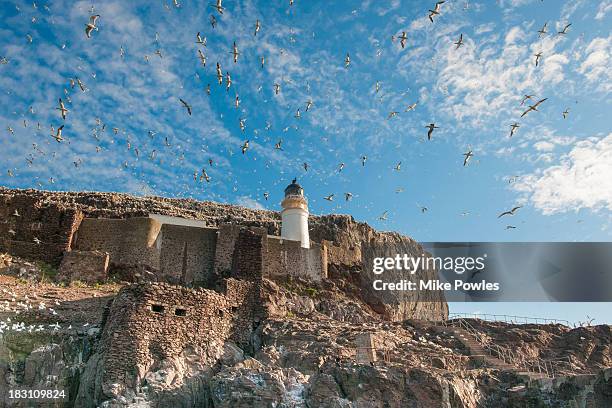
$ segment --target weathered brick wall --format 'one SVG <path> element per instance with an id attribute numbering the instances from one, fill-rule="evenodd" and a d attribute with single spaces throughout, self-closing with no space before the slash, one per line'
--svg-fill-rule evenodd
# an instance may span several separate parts
<path id="1" fill-rule="evenodd" d="M 221 355 L 225 341 L 234 341 L 246 349 L 250 345 L 254 322 L 262 318 L 256 314 L 261 310 L 259 304 L 259 282 L 229 280 L 225 282 L 224 294 L 205 289 L 193 289 L 161 283 L 134 284 L 122 288 L 113 302 L 106 325 L 103 330 L 100 348 L 103 358 L 103 370 L 102 389 L 108 391 L 111 384 L 124 384 L 132 389 L 141 382 L 146 372 L 157 369 L 162 361 L 187 355 L 204 365 L 213 365 Z"/>
<path id="2" fill-rule="evenodd" d="M 107 252 L 95 251 L 85 251 L 73 250 L 65 252 L 59 270 L 58 279 L 64 281 L 73 281 L 77 280 L 88 283 L 104 282 L 108 277 L 109 255 Z"/>
<path id="3" fill-rule="evenodd" d="M 265 271 L 265 275 L 275 279 L 285 278 L 289 276 L 299 277 L 317 281 L 327 277 L 327 249 L 325 245 L 315 243 L 311 243 L 311 248 L 302 248 L 299 241 L 284 240 L 279 237 L 273 236 L 267 236 L 267 261 Z"/>
<path id="4" fill-rule="evenodd" d="M 78 228 L 82 218 L 82 212 L 76 209 L 63 209 L 55 203 L 50 203 L 38 200 L 24 193 L 12 195 L 0 195 L 0 252 L 7 252 L 27 259 L 43 261 L 58 266 L 61 260 L 63 252 L 70 248 L 73 238 L 74 231 Z"/>
<path id="5" fill-rule="evenodd" d="M 217 229 L 211 228 L 204 228 L 164 224 L 161 229 L 160 237 L 161 243 L 160 266 L 160 279 L 167 282 L 178 283 L 191 286 L 201 286 L 209 281 L 213 271 L 217 238 Z"/>
<path id="6" fill-rule="evenodd" d="M 266 261 L 267 243 L 266 241 L 267 233 L 264 229 L 258 228 L 240 229 L 234 248 L 231 272 L 230 276 L 234 278 L 253 280 L 259 280 L 263 276 L 264 266 Z"/>
<path id="7" fill-rule="evenodd" d="M 110 253 L 110 265 L 115 268 L 123 268 L 144 267 L 155 271 L 159 271 L 161 247 L 158 238 L 162 224 L 148 217 L 137 217 L 125 219 L 100 219 L 84 218 L 77 232 L 74 247 L 79 250 L 98 250 Z"/>
<path id="8" fill-rule="evenodd" d="M 227 276 L 231 272 L 234 250 L 237 239 L 241 229 L 240 225 L 226 224 L 222 224 L 219 228 L 215 253 L 214 268 L 214 272 L 215 276 Z"/>

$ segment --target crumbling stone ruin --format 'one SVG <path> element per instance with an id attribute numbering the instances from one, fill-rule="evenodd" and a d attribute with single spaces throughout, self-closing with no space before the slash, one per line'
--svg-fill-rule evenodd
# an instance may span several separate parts
<path id="1" fill-rule="evenodd" d="M 4 397 L 10 388 L 51 386 L 68 389 L 69 398 L 55 405 L 63 407 L 286 407 L 456 407 L 461 408 L 547 406 L 612 407 L 612 335 L 610 326 L 571 328 L 558 324 L 520 325 L 471 319 L 448 319 L 448 308 L 441 293 L 395 293 L 384 296 L 372 290 L 371 259 L 396 253 L 419 254 L 424 250 L 415 240 L 393 233 L 381 233 L 347 216 L 309 216 L 311 248 L 303 248 L 297 241 L 281 240 L 279 214 L 214 203 L 103 193 L 57 193 L 0 189 L 0 290 L 0 362 L 0 406 L 20 407 Z M 2 333 L 7 316 L 40 326 L 61 323 L 61 329 L 38 333 L 25 330 Z M 58 272 L 54 283 L 40 283 L 35 280 L 41 269 Z M 406 278 L 400 271 L 389 271 L 389 279 Z M 425 270 L 422 277 L 436 278 L 436 271 Z M 47 303 L 45 311 L 38 310 L 39 303 Z M 518 362 L 508 356 L 522 356 Z"/>

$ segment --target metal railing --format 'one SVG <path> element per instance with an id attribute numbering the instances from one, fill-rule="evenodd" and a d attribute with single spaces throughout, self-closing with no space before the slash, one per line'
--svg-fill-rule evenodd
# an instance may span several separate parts
<path id="1" fill-rule="evenodd" d="M 454 313 L 449 315 L 448 319 L 467 318 L 478 319 L 486 321 L 503 322 L 513 324 L 561 324 L 570 327 L 573 325 L 567 320 L 535 317 L 518 316 L 501 314 L 503 315 L 482 313 Z"/>
<path id="2" fill-rule="evenodd" d="M 491 342 L 489 337 L 486 336 L 473 327 L 465 318 L 455 318 L 444 323 L 445 326 L 458 326 L 476 339 L 476 340 L 489 355 L 498 359 L 509 365 L 514 366 L 527 371 L 544 375 L 550 378 L 555 378 L 560 372 L 561 364 L 571 363 L 570 357 L 553 360 L 544 360 L 539 357 L 527 357 L 501 345 Z"/>

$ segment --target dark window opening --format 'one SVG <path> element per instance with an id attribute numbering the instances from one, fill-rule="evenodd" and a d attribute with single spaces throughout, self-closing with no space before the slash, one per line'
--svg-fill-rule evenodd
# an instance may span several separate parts
<path id="1" fill-rule="evenodd" d="M 164 311 L 164 306 L 155 304 L 151 305 L 151 310 L 156 313 L 163 313 Z"/>
<path id="2" fill-rule="evenodd" d="M 186 316 L 187 314 L 187 310 L 185 309 L 176 308 L 175 311 L 175 315 L 178 316 Z"/>

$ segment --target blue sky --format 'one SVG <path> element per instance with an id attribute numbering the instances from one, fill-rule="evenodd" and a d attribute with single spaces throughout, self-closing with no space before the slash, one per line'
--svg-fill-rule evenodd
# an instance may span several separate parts
<path id="1" fill-rule="evenodd" d="M 84 31 L 93 2 L 54 1 L 4 1 L 0 7 L 0 65 L 0 186 L 62 190 L 101 190 L 212 200 L 277 210 L 286 184 L 295 176 L 305 188 L 313 214 L 347 213 L 380 229 L 395 230 L 423 241 L 609 241 L 612 234 L 612 134 L 609 116 L 612 89 L 611 36 L 612 1 L 555 1 L 549 0 L 447 1 L 432 25 L 426 16 L 435 1 L 301 1 L 224 1 L 225 12 L 220 16 L 207 2 L 183 1 L 109 1 L 93 3 L 99 29 L 88 40 Z M 538 109 L 521 119 L 523 94 L 534 94 L 534 100 L 548 98 Z M 229 90 L 215 81 L 216 62 L 233 80 Z M 49 133 L 63 124 L 65 141 L 57 143 Z M 211 183 L 193 181 L 193 174 L 205 168 Z M 70 112 L 64 121 L 56 108 L 61 96 Z M 521 204 L 516 216 L 497 219 L 497 214 Z M 428 142 L 426 125 L 433 121 L 439 127 Z M 391 38 L 407 31 L 406 48 Z M 77 76 L 87 89 L 83 92 L 69 83 Z M 471 149 L 475 156 L 464 168 L 463 153 Z M 191 117 L 178 100 L 185 99 L 194 109 Z M 207 47 L 196 44 L 196 32 L 207 38 Z M 238 63 L 232 62 L 232 42 L 239 48 Z M 204 68 L 198 60 L 198 48 L 208 57 Z M 537 31 L 547 22 L 548 34 L 539 39 Z M 510 124 L 516 122 L 522 125 L 510 139 Z M 465 45 L 457 50 L 454 44 L 462 33 Z M 243 156 L 240 146 L 249 139 L 250 149 Z M 261 21 L 261 30 L 254 36 L 256 19 Z M 343 201 L 345 191 L 353 194 L 352 201 Z M 566 35 L 555 34 L 571 22 Z M 543 53 L 538 67 L 534 64 L 537 52 Z M 344 61 L 348 52 L 352 63 L 346 69 Z M 334 192 L 334 202 L 322 198 Z M 283 150 L 273 149 L 281 138 Z M 377 219 L 388 210 L 387 221 Z M 275 95 L 274 84 L 280 84 L 280 93 Z M 210 14 L 218 20 L 213 30 Z M 314 103 L 306 113 L 306 101 Z M 416 102 L 414 111 L 404 110 Z"/>

